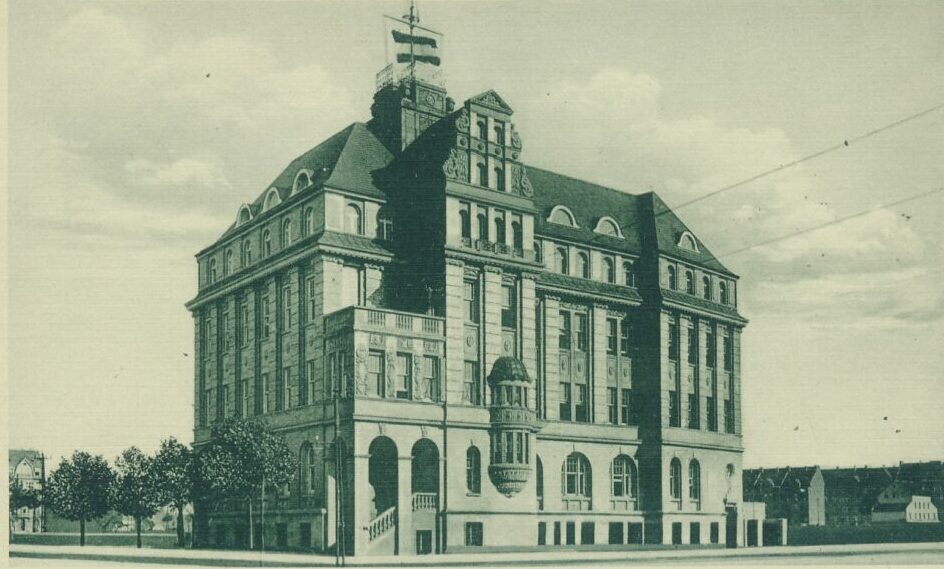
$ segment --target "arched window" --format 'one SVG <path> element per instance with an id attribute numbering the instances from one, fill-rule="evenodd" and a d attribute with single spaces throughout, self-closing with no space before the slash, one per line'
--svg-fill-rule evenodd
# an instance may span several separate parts
<path id="1" fill-rule="evenodd" d="M 630 261 L 625 261 L 623 264 L 624 277 L 624 281 L 626 286 L 636 286 L 635 277 L 634 264 Z"/>
<path id="2" fill-rule="evenodd" d="M 268 211 L 270 209 L 278 205 L 281 201 L 277 188 L 273 187 L 270 187 L 266 195 L 264 202 L 264 210 Z"/>
<path id="3" fill-rule="evenodd" d="M 615 268 L 614 263 L 612 259 L 608 257 L 604 257 L 602 271 L 604 280 L 609 283 L 615 283 Z"/>
<path id="4" fill-rule="evenodd" d="M 669 483 L 670 497 L 674 500 L 681 500 L 681 465 L 678 458 L 673 458 L 670 463 Z"/>
<path id="5" fill-rule="evenodd" d="M 589 259 L 586 253 L 578 252 L 575 259 L 574 271 L 574 275 L 584 278 L 589 278 Z"/>
<path id="6" fill-rule="evenodd" d="M 489 241 L 489 236 L 488 217 L 484 212 L 477 215 L 478 235 L 478 239 L 482 241 Z"/>
<path id="7" fill-rule="evenodd" d="M 304 235 L 307 236 L 311 236 L 314 230 L 315 220 L 314 208 L 308 207 L 304 212 L 304 223 L 303 227 Z"/>
<path id="8" fill-rule="evenodd" d="M 560 246 L 555 249 L 555 268 L 558 273 L 566 275 L 569 274 L 569 262 L 567 248 Z"/>
<path id="9" fill-rule="evenodd" d="M 692 459 L 689 464 L 689 499 L 693 501 L 700 501 L 701 495 L 700 464 L 696 459 Z"/>
<path id="10" fill-rule="evenodd" d="M 523 233 L 522 224 L 517 221 L 512 221 L 512 235 L 513 247 L 518 250 L 523 250 Z"/>
<path id="11" fill-rule="evenodd" d="M 283 248 L 287 247 L 291 245 L 293 240 L 292 229 L 292 223 L 290 219 L 284 219 L 282 226 L 282 246 Z"/>
<path id="12" fill-rule="evenodd" d="M 695 291 L 694 276 L 692 270 L 685 270 L 685 288 L 687 293 L 694 295 Z"/>
<path id="13" fill-rule="evenodd" d="M 495 142 L 500 145 L 504 145 L 504 129 L 501 124 L 496 124 L 494 128 L 495 138 Z"/>
<path id="14" fill-rule="evenodd" d="M 722 282 L 719 285 L 719 299 L 720 303 L 724 304 L 728 304 L 728 294 L 727 287 L 726 283 Z"/>
<path id="15" fill-rule="evenodd" d="M 212 284 L 218 280 L 217 263 L 216 259 L 210 259 L 209 264 L 209 279 Z"/>
<path id="16" fill-rule="evenodd" d="M 496 182 L 496 188 L 500 191 L 505 191 L 505 182 L 504 169 L 500 167 L 496 167 L 494 170 Z"/>
<path id="17" fill-rule="evenodd" d="M 262 235 L 262 254 L 265 258 L 272 254 L 271 237 L 270 232 L 267 228 Z"/>
<path id="18" fill-rule="evenodd" d="M 611 465 L 611 493 L 614 498 L 636 499 L 637 494 L 638 485 L 637 478 L 637 473 L 635 465 L 631 458 L 625 455 L 620 455 L 615 458 Z"/>
<path id="19" fill-rule="evenodd" d="M 300 494 L 307 495 L 313 493 L 315 476 L 316 460 L 313 447 L 308 442 L 302 445 L 300 453 Z"/>
<path id="20" fill-rule="evenodd" d="M 541 243 L 535 240 L 534 244 L 535 260 L 540 263 L 543 263 L 543 255 Z"/>
<path id="21" fill-rule="evenodd" d="M 668 288 L 672 290 L 677 289 L 677 274 L 675 266 L 668 266 Z"/>
<path id="22" fill-rule="evenodd" d="M 390 207 L 384 206 L 377 212 L 377 237 L 382 240 L 388 241 L 393 239 L 393 228 L 394 224 L 392 211 Z"/>
<path id="23" fill-rule="evenodd" d="M 362 216 L 360 207 L 354 204 L 348 204 L 345 209 L 345 231 L 348 233 L 360 235 L 363 233 Z"/>
<path id="24" fill-rule="evenodd" d="M 566 458 L 563 466 L 562 485 L 562 493 L 565 497 L 590 498 L 592 494 L 591 466 L 588 460 L 583 454 L 574 452 Z"/>
<path id="25" fill-rule="evenodd" d="M 711 300 L 712 298 L 711 282 L 709 276 L 703 276 L 702 282 L 703 298 L 707 300 Z"/>
<path id="26" fill-rule="evenodd" d="M 501 216 L 496 216 L 494 221 L 495 225 L 495 230 L 494 239 L 496 243 L 505 244 L 506 242 L 506 230 L 505 219 L 504 215 L 499 215 Z"/>
<path id="27" fill-rule="evenodd" d="M 477 163 L 478 182 L 481 187 L 489 187 L 488 175 L 488 171 L 487 166 L 483 163 Z"/>
<path id="28" fill-rule="evenodd" d="M 614 237 L 622 237 L 619 227 L 613 219 L 609 217 L 603 217 L 598 222 L 595 232 Z"/>
<path id="29" fill-rule="evenodd" d="M 550 222 L 571 227 L 576 227 L 576 223 L 573 215 L 566 207 L 558 205 L 554 207 L 549 217 Z"/>
<path id="30" fill-rule="evenodd" d="M 487 124 L 485 120 L 478 120 L 477 123 L 478 138 L 486 141 L 488 137 Z"/>
<path id="31" fill-rule="evenodd" d="M 460 230 L 462 238 L 471 238 L 471 225 L 470 212 L 466 209 L 462 209 L 459 214 L 460 218 Z"/>
<path id="32" fill-rule="evenodd" d="M 238 221 L 237 225 L 241 225 L 251 220 L 252 218 L 252 214 L 251 210 L 248 205 L 244 204 L 240 207 L 238 217 Z"/>
<path id="33" fill-rule="evenodd" d="M 245 267 L 252 263 L 252 245 L 251 240 L 247 239 L 243 241 L 242 252 L 242 266 Z"/>
<path id="34" fill-rule="evenodd" d="M 479 450 L 474 445 L 468 448 L 466 455 L 466 481 L 467 491 L 471 494 L 480 494 L 481 490 L 481 458 Z"/>
<path id="35" fill-rule="evenodd" d="M 692 251 L 697 252 L 699 251 L 696 240 L 693 235 L 689 232 L 685 230 L 680 237 L 678 244 L 679 247 Z"/>
<path id="36" fill-rule="evenodd" d="M 223 270 L 224 276 L 229 275 L 233 268 L 233 261 L 234 255 L 232 249 L 228 249 L 225 254 L 224 259 L 224 265 Z"/>

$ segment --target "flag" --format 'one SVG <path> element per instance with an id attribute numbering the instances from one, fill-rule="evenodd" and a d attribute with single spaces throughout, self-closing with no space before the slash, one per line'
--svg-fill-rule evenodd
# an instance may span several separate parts
<path id="1" fill-rule="evenodd" d="M 396 30 L 392 30 L 392 34 L 393 40 L 396 46 L 396 61 L 399 63 L 411 63 L 412 61 L 426 63 L 436 66 L 440 66 L 440 58 L 438 54 L 438 43 L 436 39 L 432 37 L 415 34 L 406 33 Z"/>

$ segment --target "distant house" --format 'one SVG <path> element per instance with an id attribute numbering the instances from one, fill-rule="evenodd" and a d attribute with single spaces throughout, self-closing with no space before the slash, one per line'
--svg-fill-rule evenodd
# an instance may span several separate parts
<path id="1" fill-rule="evenodd" d="M 34 450 L 12 449 L 8 451 L 9 477 L 11 481 L 15 479 L 23 488 L 32 489 L 42 492 L 45 482 L 45 464 L 43 454 Z M 12 514 L 13 531 L 20 533 L 32 533 L 45 531 L 43 507 L 41 505 L 34 508 L 20 508 Z"/>
<path id="2" fill-rule="evenodd" d="M 793 468 L 749 469 L 743 470 L 743 481 L 744 501 L 765 503 L 768 517 L 787 519 L 790 525 L 822 525 L 826 524 L 825 503 L 825 485 L 823 475 L 818 466 Z"/>
<path id="3" fill-rule="evenodd" d="M 937 508 L 933 503 L 930 496 L 923 496 L 915 493 L 911 484 L 902 480 L 898 480 L 886 487 L 878 496 L 877 502 L 872 511 L 871 521 L 876 523 L 885 522 L 934 523 L 939 521 Z"/>
<path id="4" fill-rule="evenodd" d="M 898 467 L 855 467 L 849 468 L 822 469 L 825 486 L 826 525 L 862 525 L 870 522 L 872 512 L 882 491 L 898 478 Z"/>

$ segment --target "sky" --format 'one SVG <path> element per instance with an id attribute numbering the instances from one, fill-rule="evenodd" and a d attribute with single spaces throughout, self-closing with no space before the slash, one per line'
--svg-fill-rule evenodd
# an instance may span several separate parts
<path id="1" fill-rule="evenodd" d="M 450 95 L 458 102 L 493 88 L 511 105 L 528 163 L 633 193 L 654 190 L 673 206 L 848 140 L 850 145 L 678 210 L 680 217 L 740 279 L 740 310 L 751 321 L 743 336 L 744 466 L 871 465 L 944 458 L 944 251 L 944 192 L 885 209 L 879 206 L 943 187 L 944 108 L 861 140 L 866 133 L 944 102 L 944 10 L 936 2 L 522 2 L 420 1 L 422 23 L 444 33 L 443 66 Z M 375 75 L 385 64 L 382 13 L 401 14 L 406 2 L 238 1 L 10 2 L 9 6 L 8 295 L 9 444 L 40 449 L 55 460 L 80 448 L 112 458 L 132 444 L 151 451 L 167 435 L 192 440 L 193 323 L 183 304 L 196 295 L 196 254 L 234 221 L 238 206 L 257 197 L 291 159 L 353 122 L 368 120 Z M 870 209 L 869 214 L 735 254 L 725 254 Z"/>

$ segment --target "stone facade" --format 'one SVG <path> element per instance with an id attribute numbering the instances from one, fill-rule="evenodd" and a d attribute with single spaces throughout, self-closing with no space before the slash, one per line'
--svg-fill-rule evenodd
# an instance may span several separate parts
<path id="1" fill-rule="evenodd" d="M 212 423 L 230 416 L 261 417 L 299 453 L 300 471 L 288 489 L 266 498 L 266 547 L 329 551 L 340 545 L 355 555 L 478 550 L 678 544 L 732 545 L 741 539 L 741 433 L 740 335 L 746 322 L 736 311 L 736 279 L 653 193 L 633 195 L 526 166 L 511 107 L 493 90 L 456 105 L 441 87 L 407 79 L 377 91 L 371 122 L 354 124 L 292 162 L 255 203 L 240 207 L 237 222 L 215 243 L 198 253 L 199 293 L 189 304 L 195 331 L 195 447 L 208 442 Z M 247 542 L 245 504 L 206 504 L 201 522 L 211 544 L 240 547 Z M 331 455 L 337 439 L 344 450 L 339 472 Z M 514 371 L 513 378 L 493 376 L 497 361 Z"/>

